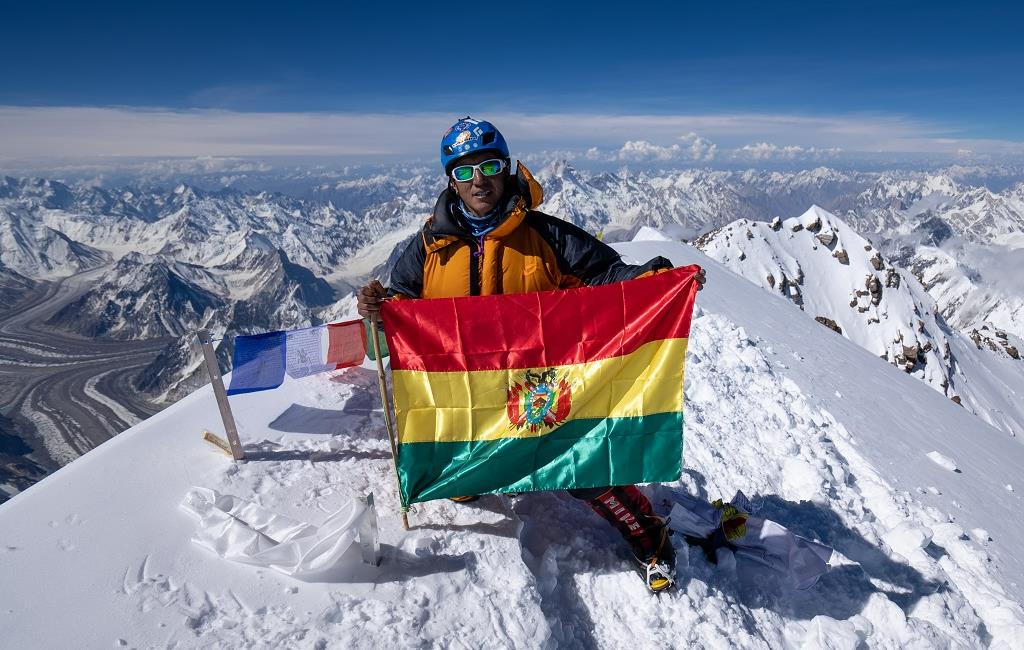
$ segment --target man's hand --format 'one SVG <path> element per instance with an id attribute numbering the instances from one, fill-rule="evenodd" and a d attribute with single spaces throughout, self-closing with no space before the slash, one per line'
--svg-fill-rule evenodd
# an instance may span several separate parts
<path id="1" fill-rule="evenodd" d="M 363 318 L 372 319 L 375 317 L 379 317 L 381 306 L 387 295 L 387 291 L 376 278 L 358 291 L 357 306 L 358 312 Z"/>
<path id="2" fill-rule="evenodd" d="M 698 291 L 702 290 L 706 281 L 705 269 L 701 268 L 694 278 L 698 284 Z"/>

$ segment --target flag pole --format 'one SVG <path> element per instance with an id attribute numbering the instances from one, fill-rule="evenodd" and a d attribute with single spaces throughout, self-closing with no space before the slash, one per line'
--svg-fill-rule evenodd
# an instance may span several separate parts
<path id="1" fill-rule="evenodd" d="M 371 313 L 370 325 L 372 332 L 372 345 L 377 367 L 379 389 L 382 402 L 384 418 L 392 452 L 393 465 L 395 470 L 396 485 L 401 506 L 401 516 L 404 529 L 409 531 L 408 508 L 402 499 L 401 484 L 397 464 L 397 458 L 398 450 L 393 425 L 386 384 L 386 379 L 381 352 L 379 337 L 379 313 Z"/>
<path id="2" fill-rule="evenodd" d="M 240 442 L 235 421 L 232 414 L 214 350 L 212 344 L 212 336 L 208 329 L 201 329 L 196 332 L 203 354 L 227 437 L 232 457 L 236 460 L 242 460 L 246 457 L 243 448 Z"/>

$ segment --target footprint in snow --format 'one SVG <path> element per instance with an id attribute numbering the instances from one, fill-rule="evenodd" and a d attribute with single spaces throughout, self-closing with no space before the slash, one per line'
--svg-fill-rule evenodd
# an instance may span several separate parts
<path id="1" fill-rule="evenodd" d="M 953 460 L 946 456 L 936 451 L 932 451 L 925 455 L 933 462 L 946 470 L 958 473 L 962 473 Z"/>

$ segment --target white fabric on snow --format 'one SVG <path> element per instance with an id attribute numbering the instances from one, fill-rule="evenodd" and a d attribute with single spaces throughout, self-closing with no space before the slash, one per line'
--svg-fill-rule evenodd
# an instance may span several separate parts
<path id="1" fill-rule="evenodd" d="M 354 498 L 332 515 L 320 527 L 275 513 L 255 503 L 206 488 L 194 487 L 186 494 L 181 507 L 199 518 L 199 528 L 193 536 L 192 541 L 226 559 L 247 564 L 269 567 L 287 575 L 298 577 L 319 573 L 335 566 L 356 539 L 359 525 L 367 508 Z"/>
<path id="2" fill-rule="evenodd" d="M 796 535 L 777 523 L 760 517 L 749 516 L 746 523 L 747 532 L 742 538 L 731 541 L 737 548 L 735 552 L 737 559 L 748 559 L 775 571 L 794 589 L 807 589 L 814 585 L 823 574 L 829 570 L 828 562 L 833 552 L 832 548 Z M 684 494 L 675 494 L 673 507 L 670 514 L 670 527 L 686 535 L 701 538 L 709 536 L 720 526 L 722 511 L 706 501 Z M 739 491 L 731 503 L 745 512 L 749 507 L 746 497 Z"/>

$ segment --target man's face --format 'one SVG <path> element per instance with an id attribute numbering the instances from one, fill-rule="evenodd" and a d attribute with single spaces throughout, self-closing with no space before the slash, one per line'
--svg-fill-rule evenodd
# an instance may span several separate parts
<path id="1" fill-rule="evenodd" d="M 504 192 L 505 185 L 508 180 L 509 170 L 507 166 L 501 173 L 493 176 L 483 176 L 479 169 L 475 170 L 472 180 L 464 182 L 454 181 L 449 175 L 449 180 L 464 203 L 472 212 L 480 216 L 485 215 L 496 207 Z M 458 159 L 455 166 L 479 163 L 489 159 L 500 158 L 500 154 L 484 151 L 470 154 Z"/>

